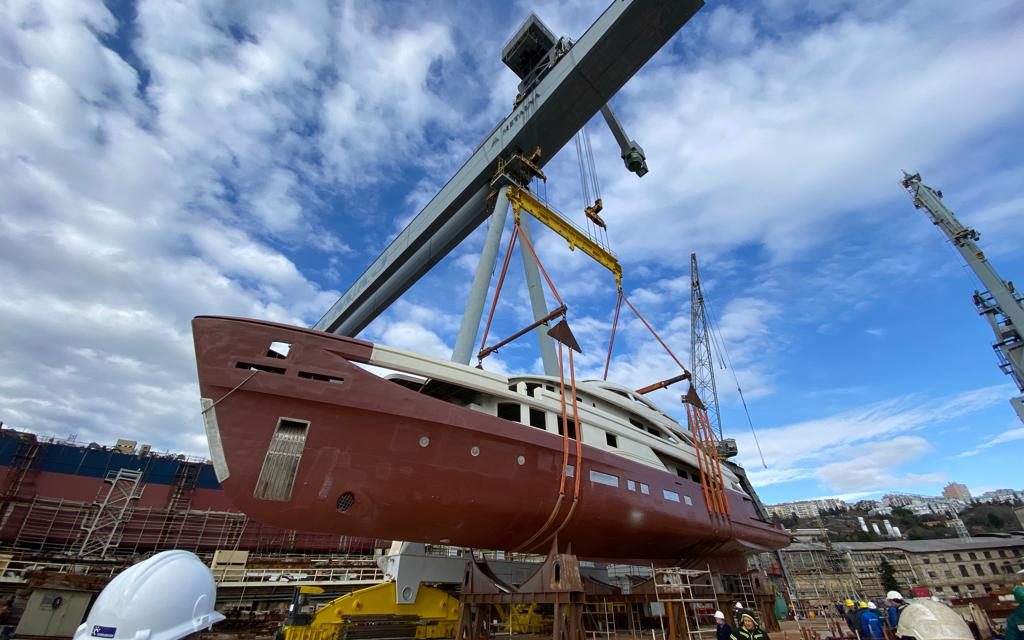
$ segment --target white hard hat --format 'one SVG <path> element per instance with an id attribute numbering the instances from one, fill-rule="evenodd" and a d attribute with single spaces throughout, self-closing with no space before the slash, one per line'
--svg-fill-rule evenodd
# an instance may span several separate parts
<path id="1" fill-rule="evenodd" d="M 903 600 L 903 595 L 899 592 L 894 590 L 890 590 L 886 595 L 886 599 L 891 600 Z"/>
<path id="2" fill-rule="evenodd" d="M 208 628 L 225 618 L 215 610 L 216 588 L 212 573 L 196 555 L 186 551 L 173 550 L 159 553 L 148 559 L 130 567 L 115 577 L 101 592 L 94 603 L 85 622 L 76 631 L 72 640 L 86 640 L 96 638 L 119 640 L 176 640 Z"/>
<path id="3" fill-rule="evenodd" d="M 725 619 L 725 615 L 722 611 L 718 610 L 716 610 L 714 614 L 714 618 L 717 619 Z"/>
<path id="4" fill-rule="evenodd" d="M 738 602 L 737 601 L 734 605 L 735 610 L 736 609 L 740 609 L 744 608 L 742 603 Z"/>
<path id="5" fill-rule="evenodd" d="M 877 605 L 872 601 L 869 601 L 868 604 L 868 608 L 873 610 L 876 609 L 877 609 Z"/>

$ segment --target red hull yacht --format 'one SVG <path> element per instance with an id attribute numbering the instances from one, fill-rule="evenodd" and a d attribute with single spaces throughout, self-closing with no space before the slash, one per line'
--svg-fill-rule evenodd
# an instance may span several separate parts
<path id="1" fill-rule="evenodd" d="M 217 477 L 234 505 L 256 520 L 286 528 L 499 550 L 546 552 L 554 538 L 583 558 L 666 560 L 731 557 L 783 547 L 789 540 L 781 528 L 761 519 L 731 465 L 721 465 L 727 512 L 708 511 L 691 434 L 647 399 L 623 387 L 602 381 L 576 382 L 578 424 L 565 416 L 559 378 L 504 375 L 333 334 L 256 320 L 201 316 L 192 320 L 204 420 Z M 377 375 L 375 366 L 391 373 Z"/>

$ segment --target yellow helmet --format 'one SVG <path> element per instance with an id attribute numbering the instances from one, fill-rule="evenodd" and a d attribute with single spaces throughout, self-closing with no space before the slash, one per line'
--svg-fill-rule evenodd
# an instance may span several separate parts
<path id="1" fill-rule="evenodd" d="M 868 607 L 867 603 L 864 601 L 860 601 L 858 605 L 859 608 L 862 609 L 867 609 Z"/>
<path id="2" fill-rule="evenodd" d="M 854 602 L 852 599 L 847 599 L 844 604 L 847 607 L 853 607 L 855 603 Z"/>

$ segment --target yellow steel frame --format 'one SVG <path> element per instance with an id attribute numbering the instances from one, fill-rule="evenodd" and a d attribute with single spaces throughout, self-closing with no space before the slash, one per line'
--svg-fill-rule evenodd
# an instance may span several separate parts
<path id="1" fill-rule="evenodd" d="M 511 186 L 507 190 L 507 198 L 512 206 L 517 223 L 523 210 L 528 213 L 567 241 L 571 250 L 579 248 L 586 254 L 613 273 L 617 288 L 621 290 L 622 282 L 622 268 L 616 257 L 567 220 L 536 199 L 530 191 Z"/>
<path id="2" fill-rule="evenodd" d="M 332 601 L 317 612 L 309 625 L 283 627 L 285 640 L 335 640 L 343 636 L 344 618 L 356 619 L 360 616 L 389 615 L 415 615 L 421 620 L 416 629 L 416 640 L 428 640 L 454 637 L 460 608 L 458 600 L 440 589 L 420 584 L 415 603 L 397 604 L 395 583 L 391 581 L 351 592 Z M 302 587 L 304 593 L 316 593 L 316 591 L 306 591 L 307 587 Z"/>

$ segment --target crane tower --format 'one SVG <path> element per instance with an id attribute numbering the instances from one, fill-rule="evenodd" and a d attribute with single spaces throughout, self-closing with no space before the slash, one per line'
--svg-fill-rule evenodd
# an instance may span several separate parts
<path id="1" fill-rule="evenodd" d="M 710 331 L 700 279 L 696 254 L 691 252 L 691 356 L 690 367 L 693 387 L 706 407 L 710 426 L 721 441 L 723 436 L 714 371 L 714 361 L 710 343 Z"/>
<path id="2" fill-rule="evenodd" d="M 980 236 L 975 230 L 962 225 L 942 201 L 942 192 L 931 188 L 922 183 L 920 174 L 908 174 L 904 172 L 903 186 L 913 198 L 915 207 L 926 211 L 934 224 L 946 235 L 986 289 L 974 292 L 974 302 L 979 312 L 989 323 L 995 335 L 993 346 L 999 362 L 1000 369 L 1014 380 L 1020 392 L 1024 392 L 1024 343 L 1021 333 L 1024 328 L 1024 297 L 1016 291 L 1012 282 L 1002 280 L 976 243 Z M 1024 394 L 1010 400 L 1019 418 L 1024 422 Z"/>

